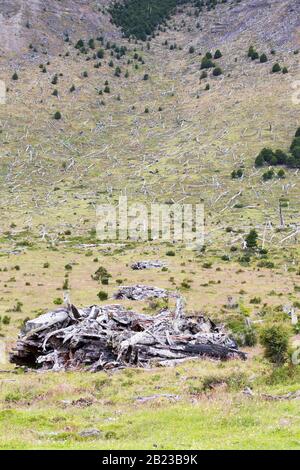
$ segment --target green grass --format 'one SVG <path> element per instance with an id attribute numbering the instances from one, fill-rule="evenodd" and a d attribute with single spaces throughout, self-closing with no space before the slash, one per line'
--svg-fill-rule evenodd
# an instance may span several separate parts
<path id="1" fill-rule="evenodd" d="M 300 448 L 299 414 L 300 401 L 269 402 L 259 397 L 262 392 L 277 395 L 298 390 L 299 370 L 292 375 L 284 368 L 275 377 L 269 364 L 256 361 L 251 364 L 235 361 L 223 364 L 206 361 L 197 361 L 171 369 L 157 369 L 150 371 L 131 369 L 111 374 L 68 373 L 22 374 L 17 376 L 0 373 L 0 449 L 7 449 L 295 449 Z M 80 437 L 80 432 L 93 428 L 100 432 L 100 436 L 89 438 Z M 247 397 L 242 392 L 246 384 L 251 385 L 255 394 L 254 398 Z M 144 403 L 138 401 L 138 397 L 148 397 L 155 395 L 162 396 Z M 165 398 L 164 393 L 179 396 L 178 402 Z M 207 384 L 219 383 L 213 390 Z"/>

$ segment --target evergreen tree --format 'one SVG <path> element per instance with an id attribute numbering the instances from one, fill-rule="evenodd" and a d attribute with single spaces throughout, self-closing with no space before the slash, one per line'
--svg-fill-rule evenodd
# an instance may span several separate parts
<path id="1" fill-rule="evenodd" d="M 220 67 L 216 67 L 215 69 L 214 67 L 213 74 L 215 76 L 219 76 L 223 74 L 221 73 L 223 73 L 221 68 Z"/>
<path id="2" fill-rule="evenodd" d="M 252 44 L 249 48 L 248 53 L 249 54 L 247 54 L 250 59 L 255 51 L 254 45 L 253 47 Z"/>
<path id="3" fill-rule="evenodd" d="M 247 244 L 247 248 L 250 249 L 252 249 L 257 248 L 258 234 L 255 229 L 252 229 L 247 236 L 245 240 Z"/>
<path id="4" fill-rule="evenodd" d="M 118 65 L 115 70 L 115 75 L 116 77 L 120 77 L 121 75 L 121 69 Z"/>
<path id="5" fill-rule="evenodd" d="M 61 113 L 59 112 L 61 111 L 57 111 L 54 115 L 54 119 L 56 120 L 60 120 L 62 117 Z"/>
<path id="6" fill-rule="evenodd" d="M 284 179 L 285 177 L 285 171 L 282 169 L 279 170 L 277 175 L 279 179 Z"/>
<path id="7" fill-rule="evenodd" d="M 213 61 L 207 57 L 206 56 L 204 57 L 203 58 L 201 62 L 201 69 L 207 69 L 215 67 L 215 65 Z"/>
<path id="8" fill-rule="evenodd" d="M 256 167 L 260 167 L 264 166 L 265 162 L 265 161 L 262 155 L 261 156 L 261 152 L 257 157 L 255 161 L 255 165 Z"/>
<path id="9" fill-rule="evenodd" d="M 272 68 L 272 73 L 277 73 L 281 71 L 281 68 L 279 64 L 277 63 L 275 63 Z"/>
<path id="10" fill-rule="evenodd" d="M 79 39 L 75 46 L 76 49 L 80 49 L 84 48 L 84 42 L 81 38 L 80 41 Z"/>
<path id="11" fill-rule="evenodd" d="M 95 43 L 94 39 L 90 39 L 88 43 L 90 48 L 91 49 L 95 49 Z"/>
<path id="12" fill-rule="evenodd" d="M 264 52 L 260 57 L 260 63 L 266 63 L 268 60 L 267 56 Z"/>
<path id="13" fill-rule="evenodd" d="M 12 80 L 16 81 L 17 79 L 18 81 L 19 77 L 17 73 L 15 72 L 12 77 Z"/>
<path id="14" fill-rule="evenodd" d="M 214 59 L 218 59 L 222 57 L 222 54 L 220 50 L 218 49 L 217 49 L 214 55 Z"/>
<path id="15" fill-rule="evenodd" d="M 287 161 L 288 157 L 286 153 L 279 149 L 275 151 L 275 155 L 277 160 L 277 164 L 281 165 L 285 165 Z"/>

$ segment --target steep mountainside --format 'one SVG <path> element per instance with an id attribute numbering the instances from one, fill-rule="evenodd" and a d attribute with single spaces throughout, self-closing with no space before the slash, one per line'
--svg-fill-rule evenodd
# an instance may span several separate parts
<path id="1" fill-rule="evenodd" d="M 1 44 L 9 47 L 0 60 L 1 76 L 7 87 L 6 104 L 0 107 L 1 139 L 0 170 L 2 201 L 9 203 L 9 209 L 3 204 L 2 231 L 8 230 L 12 214 L 26 225 L 27 216 L 18 213 L 35 209 L 31 216 L 32 231 L 37 237 L 42 224 L 57 233 L 62 218 L 73 227 L 73 232 L 83 234 L 94 228 L 94 205 L 105 200 L 116 201 L 122 192 L 137 200 L 168 202 L 204 200 L 206 207 L 208 233 L 230 244 L 235 235 L 231 232 L 221 233 L 226 226 L 237 225 L 238 229 L 247 230 L 253 225 L 262 231 L 265 223 L 279 224 L 278 207 L 282 200 L 286 201 L 286 219 L 289 224 L 298 223 L 299 190 L 297 171 L 283 168 L 285 178 L 266 173 L 266 168 L 254 168 L 254 161 L 263 147 L 288 151 L 299 122 L 299 107 L 297 95 L 299 80 L 299 0 L 256 0 L 230 1 L 200 10 L 192 3 L 183 4 L 166 22 L 162 22 L 153 37 L 147 42 L 124 38 L 121 31 L 111 24 L 111 17 L 107 9 L 111 4 L 105 1 L 1 2 Z M 88 217 L 77 218 L 77 208 Z M 278 73 L 272 73 L 273 66 L 279 67 Z M 250 45 L 254 53 L 249 57 Z M 242 177 L 233 177 L 237 171 Z"/>

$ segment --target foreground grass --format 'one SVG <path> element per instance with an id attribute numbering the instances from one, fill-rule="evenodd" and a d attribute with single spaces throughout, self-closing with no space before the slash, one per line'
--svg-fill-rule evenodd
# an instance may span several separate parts
<path id="1" fill-rule="evenodd" d="M 286 376 L 286 386 L 275 384 L 283 378 L 276 376 L 266 364 L 254 361 L 248 364 L 233 362 L 224 365 L 207 361 L 200 361 L 173 369 L 164 370 L 158 369 L 151 371 L 129 370 L 111 374 L 68 373 L 64 374 L 26 374 L 22 375 L 4 374 L 0 375 L 0 449 L 6 449 L 296 449 L 300 449 L 300 400 L 268 402 L 259 397 L 262 390 L 275 395 L 298 389 L 297 373 L 293 378 Z M 241 392 L 248 384 L 254 389 L 255 397 L 251 399 Z M 98 436 L 82 437 L 81 433 L 90 429 L 99 431 Z M 142 403 L 138 397 L 148 397 L 154 395 L 158 397 Z M 163 394 L 174 394 L 178 399 L 167 399 Z"/>
<path id="2" fill-rule="evenodd" d="M 42 411 L 20 410 L 8 410 L 1 412 L 1 449 L 154 449 L 300 449 L 299 411 L 300 413 L 300 402 L 282 403 L 260 403 L 256 400 L 250 403 L 246 399 L 228 401 L 209 401 L 165 406 L 161 408 L 148 406 L 143 409 L 133 409 L 113 418 L 114 423 L 108 423 L 101 408 L 93 407 L 85 411 L 71 410 L 64 412 L 46 409 Z M 92 425 L 102 431 L 99 437 L 88 439 L 79 436 L 76 430 Z"/>

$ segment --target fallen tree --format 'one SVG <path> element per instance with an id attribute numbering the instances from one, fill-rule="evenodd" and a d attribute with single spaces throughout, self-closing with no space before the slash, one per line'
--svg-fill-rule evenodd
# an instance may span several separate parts
<path id="1" fill-rule="evenodd" d="M 233 340 L 219 327 L 202 315 L 194 316 L 185 315 L 182 298 L 177 296 L 175 311 L 164 310 L 153 316 L 142 314 L 125 309 L 122 305 L 95 306 L 79 309 L 71 304 L 27 322 L 20 334 L 15 348 L 10 355 L 10 361 L 16 365 L 55 371 L 64 370 L 86 369 L 93 371 L 105 370 L 130 366 L 144 367 L 161 366 L 171 366 L 191 358 L 207 357 L 224 360 L 235 358 L 247 359 L 245 353 L 241 352 Z"/>

